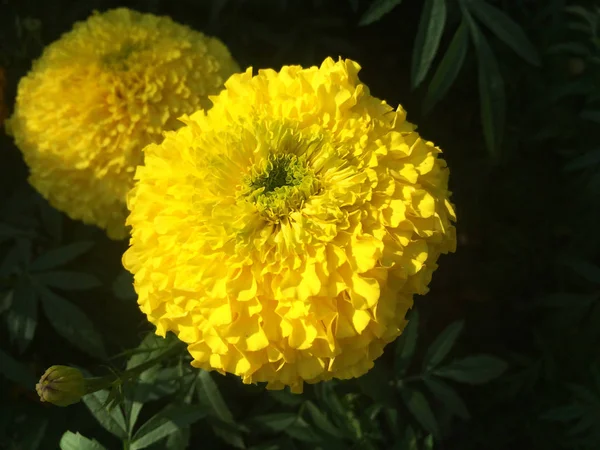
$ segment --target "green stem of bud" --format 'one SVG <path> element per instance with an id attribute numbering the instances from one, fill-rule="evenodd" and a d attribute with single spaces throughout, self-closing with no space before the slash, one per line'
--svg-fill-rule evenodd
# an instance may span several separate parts
<path id="1" fill-rule="evenodd" d="M 148 369 L 153 367 L 162 360 L 181 353 L 181 345 L 178 343 L 169 347 L 164 351 L 155 357 L 145 362 L 125 371 L 120 374 L 112 374 L 101 377 L 85 378 L 86 388 L 86 394 L 88 394 L 117 385 L 121 385 L 127 382 L 138 378 L 141 373 Z"/>

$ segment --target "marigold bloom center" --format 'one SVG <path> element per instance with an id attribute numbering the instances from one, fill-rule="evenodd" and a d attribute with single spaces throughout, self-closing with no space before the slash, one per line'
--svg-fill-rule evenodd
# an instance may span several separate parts
<path id="1" fill-rule="evenodd" d="M 276 221 L 286 216 L 292 211 L 298 210 L 309 197 L 317 191 L 318 185 L 316 176 L 308 166 L 304 155 L 298 156 L 293 153 L 282 152 L 270 154 L 267 159 L 252 170 L 252 174 L 246 178 L 243 193 L 246 200 L 254 204 L 264 217 Z"/>

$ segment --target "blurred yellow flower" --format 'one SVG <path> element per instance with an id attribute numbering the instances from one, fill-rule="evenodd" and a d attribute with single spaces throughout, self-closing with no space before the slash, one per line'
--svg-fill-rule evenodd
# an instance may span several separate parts
<path id="1" fill-rule="evenodd" d="M 356 76 L 361 67 L 353 61 L 327 59 L 319 67 L 284 66 L 281 71 L 261 70 L 254 77 L 251 70 L 231 76 L 207 113 L 200 111 L 182 119 L 188 126 L 167 134 L 163 143 L 145 148 L 146 163 L 136 171 L 136 185 L 128 197 L 132 233 L 131 246 L 123 257 L 124 266 L 134 274 L 141 309 L 162 336 L 171 329 L 187 345 L 195 367 L 237 374 L 245 383 L 266 382 L 270 390 L 288 386 L 301 393 L 304 381 L 312 383 L 333 378 L 347 379 L 367 373 L 386 345 L 401 333 L 415 294 L 425 294 L 439 255 L 455 249 L 454 215 L 447 188 L 448 171 L 437 147 L 420 138 L 401 107 L 395 110 L 372 95 Z"/>
<path id="2" fill-rule="evenodd" d="M 142 148 L 148 144 L 161 141 L 163 130 L 173 130 L 182 124 L 176 119 L 183 114 L 210 107 L 208 96 L 219 92 L 227 78 L 239 69 L 225 46 L 217 39 L 207 37 L 166 17 L 158 17 L 121 8 L 100 14 L 96 13 L 47 47 L 30 72 L 19 83 L 15 112 L 7 124 L 30 169 L 30 182 L 53 206 L 74 218 L 106 229 L 110 238 L 121 239 L 126 236 L 125 220 L 127 215 L 125 203 L 126 194 L 132 186 L 135 167 L 143 162 Z"/>
<path id="3" fill-rule="evenodd" d="M 5 102 L 5 92 L 6 82 L 5 69 L 0 66 L 0 127 L 2 127 L 4 121 L 8 114 L 8 109 Z"/>

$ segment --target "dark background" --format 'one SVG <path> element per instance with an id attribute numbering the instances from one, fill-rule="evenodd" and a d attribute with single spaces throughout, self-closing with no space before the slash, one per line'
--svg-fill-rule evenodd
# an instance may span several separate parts
<path id="1" fill-rule="evenodd" d="M 417 300 L 419 314 L 417 346 L 409 366 L 398 369 L 406 338 L 389 347 L 372 372 L 358 380 L 326 383 L 327 387 L 309 387 L 302 397 L 267 393 L 263 387 L 243 386 L 233 377 L 213 377 L 232 416 L 215 413 L 190 427 L 191 448 L 313 448 L 570 449 L 600 449 L 599 293 L 600 287 L 598 212 L 600 188 L 600 70 L 600 40 L 592 28 L 600 28 L 600 13 L 593 10 L 594 2 L 577 2 L 588 9 L 573 13 L 565 10 L 571 2 L 554 0 L 488 1 L 521 27 L 541 57 L 539 66 L 526 63 L 491 29 L 477 22 L 496 59 L 500 78 L 504 81 L 505 125 L 493 122 L 503 137 L 501 145 L 489 151 L 481 124 L 490 117 L 481 112 L 481 66 L 490 68 L 471 42 L 463 65 L 447 95 L 426 115 L 421 107 L 432 77 L 463 15 L 458 1 L 446 0 L 447 23 L 431 70 L 421 87 L 411 89 L 411 65 L 424 2 L 407 0 L 364 27 L 360 23 L 375 2 L 363 0 L 200 0 L 72 1 L 0 0 L 0 67 L 5 79 L 3 102 L 6 113 L 12 110 L 18 82 L 46 46 L 96 9 L 101 11 L 121 6 L 162 15 L 223 40 L 242 68 L 279 68 L 285 64 L 319 65 L 326 56 L 350 58 L 362 65 L 360 77 L 374 95 L 394 106 L 401 103 L 422 135 L 442 148 L 451 171 L 450 186 L 457 212 L 458 248 L 456 254 L 441 257 L 429 294 Z M 26 184 L 27 169 L 10 137 L 0 133 L 0 318 L 0 449 L 55 449 L 65 430 L 78 431 L 110 448 L 127 448 L 101 428 L 83 404 L 63 409 L 38 403 L 33 383 L 50 364 L 77 364 L 98 375 L 108 371 L 100 355 L 73 346 L 41 310 L 34 314 L 35 334 L 31 340 L 15 329 L 19 281 L 31 260 L 44 253 L 83 240 L 96 244 L 68 267 L 96 276 L 103 286 L 82 292 L 67 288 L 60 294 L 91 320 L 109 356 L 136 347 L 149 329 L 127 289 L 127 276 L 121 272 L 120 257 L 127 243 L 109 241 L 100 230 L 78 224 L 53 210 Z M 463 319 L 465 325 L 446 361 L 482 354 L 493 355 L 507 363 L 507 370 L 489 383 L 447 381 L 470 411 L 470 420 L 461 420 L 456 401 L 427 390 L 421 365 L 434 341 L 449 325 Z M 176 388 L 145 405 L 139 424 L 168 403 L 182 399 Z M 303 417 L 292 426 L 273 425 L 273 414 Z M 361 428 L 361 433 L 328 434 L 320 420 L 327 420 L 340 430 Z M 153 448 L 179 448 L 173 440 L 157 442 Z M 316 405 L 326 419 L 312 413 L 306 402 Z M 122 369 L 121 359 L 110 363 Z"/>

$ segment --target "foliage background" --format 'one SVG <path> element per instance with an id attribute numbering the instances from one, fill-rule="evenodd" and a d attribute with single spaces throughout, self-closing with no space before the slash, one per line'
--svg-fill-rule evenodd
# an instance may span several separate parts
<path id="1" fill-rule="evenodd" d="M 600 363 L 599 358 L 600 322 L 599 209 L 600 187 L 600 14 L 593 1 L 537 0 L 174 0 L 53 0 L 0 0 L 0 117 L 11 111 L 18 81 L 45 46 L 92 12 L 120 6 L 167 16 L 224 40 L 241 66 L 280 68 L 284 64 L 316 65 L 328 56 L 353 58 L 362 65 L 361 77 L 375 96 L 405 107 L 423 135 L 441 147 L 451 170 L 451 188 L 458 215 L 458 253 L 442 258 L 429 295 L 418 299 L 409 330 L 387 350 L 370 373 L 357 380 L 308 386 L 304 395 L 265 391 L 262 386 L 244 386 L 236 379 L 190 369 L 184 351 L 170 352 L 177 342 L 155 338 L 136 306 L 129 276 L 119 266 L 126 242 L 111 242 L 99 230 L 76 223 L 51 208 L 26 184 L 27 170 L 10 137 L 0 135 L 0 449 L 186 448 L 329 449 L 600 449 Z M 76 365 L 97 376 L 146 363 L 140 379 L 115 392 L 114 408 L 102 408 L 108 392 L 88 395 L 82 403 L 63 409 L 38 402 L 34 382 L 52 364 Z M 172 354 L 154 365 L 151 361 L 164 350 Z"/>

